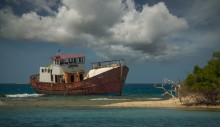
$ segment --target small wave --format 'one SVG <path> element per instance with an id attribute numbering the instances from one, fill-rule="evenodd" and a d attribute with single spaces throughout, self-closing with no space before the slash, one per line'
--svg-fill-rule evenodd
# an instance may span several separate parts
<path id="1" fill-rule="evenodd" d="M 25 93 L 23 94 L 10 94 L 6 95 L 6 97 L 10 97 L 14 98 L 19 97 L 17 98 L 28 97 L 39 97 L 45 95 L 43 94 L 29 94 Z"/>
<path id="2" fill-rule="evenodd" d="M 91 99 L 89 100 L 96 101 L 104 101 L 102 100 L 106 101 L 105 100 L 111 101 L 118 100 L 131 100 L 129 99 L 116 99 L 104 98 L 93 98 L 95 99 Z"/>
<path id="3" fill-rule="evenodd" d="M 146 98 L 149 100 L 161 100 L 163 98 Z"/>

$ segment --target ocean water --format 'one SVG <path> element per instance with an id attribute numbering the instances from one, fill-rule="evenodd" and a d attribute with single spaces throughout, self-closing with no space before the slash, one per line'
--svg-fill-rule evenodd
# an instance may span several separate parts
<path id="1" fill-rule="evenodd" d="M 164 92 L 160 89 L 156 89 L 153 85 L 154 84 L 126 84 L 123 90 L 122 96 L 108 95 L 102 95 L 72 96 L 68 96 L 48 95 L 38 94 L 33 90 L 29 84 L 0 84 L 0 101 L 1 107 L 15 107 L 13 106 L 20 107 L 74 107 L 85 106 L 83 107 L 90 106 L 88 107 L 94 106 L 96 107 L 100 105 L 105 105 L 118 102 L 133 101 L 159 100 L 167 99 L 170 97 L 168 96 L 162 96 L 160 95 Z"/>
<path id="2" fill-rule="evenodd" d="M 161 127 L 165 126 L 176 127 L 183 127 L 187 126 L 192 127 L 220 127 L 220 110 L 192 110 L 168 108 L 122 108 L 100 107 L 100 105 L 104 105 L 112 103 L 131 101 L 143 101 L 168 99 L 170 96 L 161 96 L 162 90 L 160 89 L 155 89 L 152 84 L 126 84 L 122 96 L 105 95 L 93 96 L 51 96 L 38 94 L 31 88 L 29 84 L 0 84 L 0 127 L 23 127 L 27 126 L 40 127 L 101 127 L 114 127 L 118 126 L 125 127 L 132 127 L 136 126 L 143 127 Z"/>

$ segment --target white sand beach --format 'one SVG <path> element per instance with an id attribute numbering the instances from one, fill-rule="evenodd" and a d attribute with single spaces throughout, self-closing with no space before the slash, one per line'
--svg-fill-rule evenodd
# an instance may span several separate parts
<path id="1" fill-rule="evenodd" d="M 198 105 L 187 106 L 180 103 L 181 102 L 177 99 L 168 99 L 170 100 L 166 100 L 150 101 L 137 101 L 129 102 L 115 103 L 107 105 L 103 105 L 103 107 L 156 107 L 173 108 L 205 108 L 216 109 L 220 109 L 220 105 L 214 106 Z"/>

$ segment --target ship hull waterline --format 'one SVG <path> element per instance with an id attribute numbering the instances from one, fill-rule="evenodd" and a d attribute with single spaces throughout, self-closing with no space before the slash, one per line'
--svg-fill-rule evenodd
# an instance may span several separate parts
<path id="1" fill-rule="evenodd" d="M 70 83 L 56 83 L 38 82 L 35 77 L 39 75 L 32 75 L 30 78 L 30 83 L 32 87 L 36 92 L 40 94 L 57 95 L 93 95 L 108 94 L 112 94 L 121 95 L 124 85 L 129 69 L 127 66 L 122 66 L 115 68 L 95 76 L 78 82 Z"/>

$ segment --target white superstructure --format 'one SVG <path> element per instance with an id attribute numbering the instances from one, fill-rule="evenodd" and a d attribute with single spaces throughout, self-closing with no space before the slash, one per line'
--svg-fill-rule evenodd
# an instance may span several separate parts
<path id="1" fill-rule="evenodd" d="M 81 54 L 72 54 L 66 55 L 62 54 L 58 54 L 55 56 L 51 57 L 52 63 L 52 64 L 48 66 L 40 67 L 40 76 L 39 81 L 42 82 L 61 83 L 67 83 L 80 81 L 84 79 L 85 67 L 85 56 Z"/>

